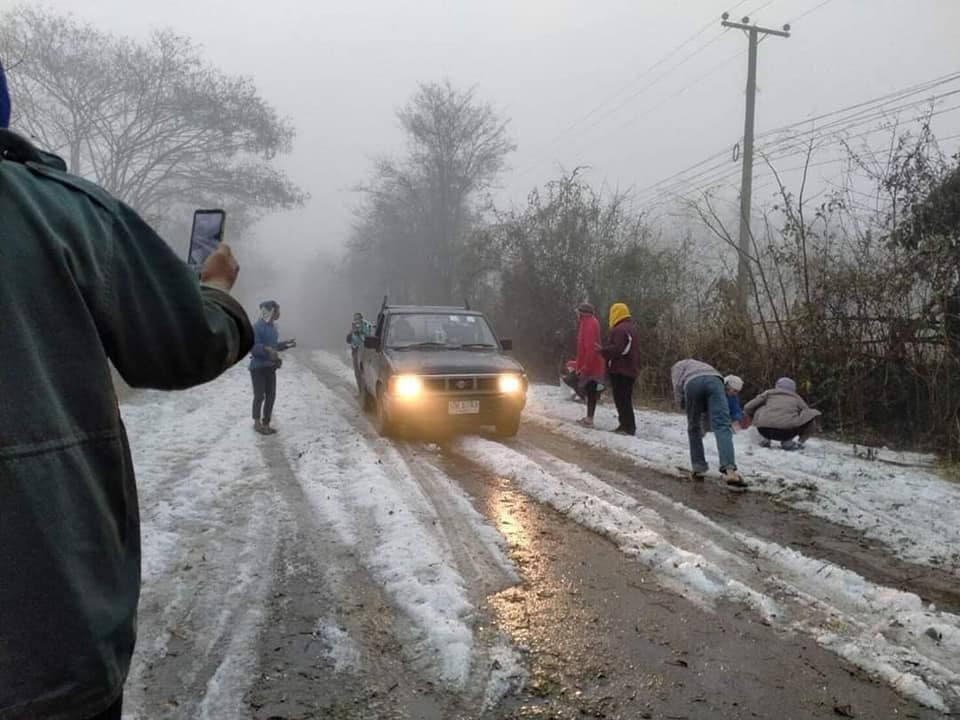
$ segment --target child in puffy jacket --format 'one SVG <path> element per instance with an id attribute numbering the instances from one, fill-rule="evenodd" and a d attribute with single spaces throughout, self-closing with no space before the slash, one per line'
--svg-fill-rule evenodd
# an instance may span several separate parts
<path id="1" fill-rule="evenodd" d="M 724 387 L 728 405 L 731 424 L 731 429 L 736 432 L 744 428 L 744 416 L 740 401 L 739 395 L 743 388 L 744 382 L 739 376 L 730 374 L 724 377 Z M 704 436 L 712 430 L 709 412 L 704 412 L 701 416 L 701 423 L 702 433 Z"/>
<path id="2" fill-rule="evenodd" d="M 779 441 L 783 449 L 789 450 L 802 449 L 805 442 L 813 432 L 815 419 L 821 415 L 820 411 L 810 408 L 804 400 L 798 395 L 795 381 L 787 377 L 782 377 L 776 381 L 774 388 L 765 391 L 748 403 L 743 409 L 744 414 L 751 418 L 762 438 L 761 443 L 762 447 L 770 447 L 772 441 Z"/>

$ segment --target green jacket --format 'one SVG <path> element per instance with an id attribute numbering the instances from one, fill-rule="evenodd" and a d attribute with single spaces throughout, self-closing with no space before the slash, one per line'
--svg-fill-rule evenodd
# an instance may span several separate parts
<path id="1" fill-rule="evenodd" d="M 111 380 L 109 359 L 132 387 L 185 388 L 214 379 L 250 351 L 253 333 L 243 309 L 226 293 L 202 286 L 188 268 L 136 213 L 98 187 L 63 172 L 45 156 L 34 154 L 32 161 L 0 159 L 0 521 L 0 720 L 45 718 L 80 719 L 105 710 L 120 694 L 133 651 L 140 580 L 139 512 L 131 457 Z"/>

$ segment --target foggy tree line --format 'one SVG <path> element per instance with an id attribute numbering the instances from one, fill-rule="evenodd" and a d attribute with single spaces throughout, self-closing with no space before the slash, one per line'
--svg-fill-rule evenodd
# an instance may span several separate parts
<path id="1" fill-rule="evenodd" d="M 744 308 L 733 279 L 737 257 L 736 214 L 724 211 L 710 190 L 682 204 L 683 219 L 654 220 L 642 212 L 628 193 L 592 186 L 586 168 L 577 168 L 530 192 L 522 208 L 501 210 L 485 194 L 513 151 L 506 124 L 472 91 L 460 91 L 444 82 L 422 85 L 398 115 L 410 141 L 408 157 L 376 165 L 341 267 L 341 295 L 370 315 L 387 292 L 395 302 L 456 304 L 465 299 L 488 313 L 500 334 L 514 339 L 517 354 L 534 376 L 550 380 L 575 349 L 574 307 L 584 300 L 596 304 L 603 322 L 610 303 L 623 300 L 631 307 L 642 342 L 645 368 L 637 389 L 653 401 L 670 398 L 669 367 L 678 358 L 694 356 L 747 379 L 746 395 L 761 391 L 781 375 L 796 377 L 802 393 L 823 410 L 826 428 L 869 442 L 916 443 L 953 451 L 960 440 L 960 158 L 944 158 L 926 122 L 914 133 L 892 134 L 886 154 L 847 145 L 848 182 L 810 200 L 805 173 L 796 192 L 778 177 L 777 200 L 762 207 L 753 229 L 750 303 Z M 450 161 L 482 149 L 487 153 L 480 165 Z M 453 179 L 446 193 L 437 184 Z"/>
<path id="2" fill-rule="evenodd" d="M 267 210 L 290 208 L 302 204 L 306 195 L 269 161 L 291 149 L 295 129 L 259 96 L 252 80 L 227 75 L 205 62 L 198 47 L 188 38 L 167 30 L 154 32 L 143 42 L 106 33 L 68 16 L 24 4 L 0 15 L 0 52 L 10 71 L 8 79 L 15 99 L 13 125 L 31 137 L 40 146 L 63 157 L 72 173 L 95 180 L 154 224 L 186 236 L 184 221 L 194 207 L 226 207 L 233 236 Z"/>
<path id="3" fill-rule="evenodd" d="M 732 280 L 737 259 L 736 218 L 710 190 L 684 203 L 681 213 L 652 218 L 626 193 L 591 182 L 589 168 L 576 168 L 533 190 L 518 207 L 499 208 L 489 199 L 515 148 L 506 120 L 475 92 L 444 81 L 422 84 L 396 114 L 408 144 L 402 154 L 378 160 L 359 191 L 354 226 L 343 256 L 318 255 L 306 304 L 329 309 L 324 318 L 345 318 L 357 308 L 373 315 L 385 293 L 398 303 L 469 303 L 486 311 L 501 334 L 514 338 L 517 354 L 535 378 L 551 379 L 573 351 L 575 305 L 589 300 L 604 314 L 613 301 L 630 305 L 643 343 L 645 369 L 638 390 L 652 400 L 669 398 L 668 367 L 678 358 L 694 355 L 746 378 L 748 397 L 782 374 L 794 376 L 806 397 L 823 411 L 827 428 L 871 440 L 914 442 L 955 451 L 960 432 L 960 157 L 944 158 L 927 124 L 911 134 L 893 131 L 886 152 L 847 146 L 848 183 L 811 199 L 804 177 L 795 189 L 779 179 L 777 200 L 759 209 L 753 224 L 750 301 L 745 308 Z M 10 68 L 16 124 L 45 148 L 64 155 L 72 172 L 94 179 L 161 227 L 186 237 L 183 219 L 193 207 L 206 204 L 227 207 L 234 232 L 265 212 L 303 204 L 306 196 L 271 161 L 291 149 L 295 129 L 261 98 L 251 80 L 229 76 L 208 64 L 190 39 L 163 30 L 140 42 L 107 34 L 68 17 L 22 5 L 0 16 L 0 53 Z M 336 321 L 322 324 L 325 339 L 341 342 L 344 329 Z"/>

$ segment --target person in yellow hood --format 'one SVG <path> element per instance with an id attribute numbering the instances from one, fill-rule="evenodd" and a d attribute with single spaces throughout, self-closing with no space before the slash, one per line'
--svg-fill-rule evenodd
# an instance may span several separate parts
<path id="1" fill-rule="evenodd" d="M 607 344 L 597 347 L 607 362 L 610 383 L 618 413 L 619 423 L 614 432 L 632 436 L 636 434 L 636 423 L 633 405 L 633 388 L 639 372 L 639 345 L 629 309 L 625 303 L 615 303 L 610 307 L 608 320 L 610 332 Z"/>

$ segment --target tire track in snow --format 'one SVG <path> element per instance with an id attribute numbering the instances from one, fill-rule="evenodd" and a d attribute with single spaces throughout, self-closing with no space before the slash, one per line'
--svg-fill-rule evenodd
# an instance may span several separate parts
<path id="1" fill-rule="evenodd" d="M 247 697 L 256 718 L 312 716 L 319 706 L 336 717 L 420 718 L 438 720 L 447 716 L 448 699 L 437 693 L 406 667 L 401 646 L 417 641 L 417 634 L 405 618 L 398 616 L 385 593 L 361 564 L 356 549 L 356 536 L 339 533 L 333 518 L 317 511 L 316 504 L 301 477 L 299 441 L 274 435 L 259 445 L 285 506 L 270 622 L 259 650 L 259 678 Z M 346 474 L 352 470 L 349 463 L 331 458 L 339 472 Z M 296 414 L 301 410 L 295 405 L 287 410 Z"/>
<path id="2" fill-rule="evenodd" d="M 277 540 L 275 519 L 270 510 L 276 502 L 267 471 L 256 450 L 248 423 L 236 403 L 237 393 L 246 391 L 246 373 L 236 368 L 217 381 L 187 393 L 142 395 L 124 414 L 130 433 L 141 492 L 144 578 L 138 625 L 139 640 L 126 689 L 125 718 L 211 718 L 243 715 L 242 695 L 253 679 L 251 660 L 271 580 L 270 569 Z"/>
<path id="3" fill-rule="evenodd" d="M 960 529 L 956 507 L 960 507 L 960 487 L 920 468 L 899 468 L 866 461 L 851 455 L 845 445 L 814 437 L 804 452 L 790 453 L 759 447 L 754 429 L 734 436 L 737 455 L 753 481 L 749 490 L 770 497 L 798 511 L 852 529 L 885 546 L 890 555 L 915 565 L 928 567 L 953 578 L 953 585 L 960 576 Z M 638 410 L 638 437 L 626 438 L 579 428 L 573 423 L 582 412 L 575 404 L 558 399 L 557 389 L 539 384 L 532 387 L 525 419 L 541 429 L 574 442 L 626 460 L 641 468 L 674 475 L 674 467 L 689 465 L 684 418 L 678 414 Z M 597 414 L 598 428 L 613 419 L 609 408 L 600 407 Z M 705 447 L 708 461 L 715 466 L 718 458 L 712 442 L 706 442 Z"/>
<path id="4" fill-rule="evenodd" d="M 421 676 L 436 678 L 470 704 L 493 701 L 516 681 L 516 662 L 501 637 L 476 636 L 478 589 L 500 589 L 516 580 L 502 539 L 472 506 L 463 492 L 422 452 L 407 444 L 377 438 L 347 383 L 322 365 L 306 360 L 310 375 L 297 371 L 299 394 L 310 401 L 298 404 L 289 423 L 281 428 L 294 472 L 317 513 L 335 528 L 342 542 L 353 545 L 359 561 L 411 623 L 417 634 L 404 650 L 410 664 Z"/>
<path id="5" fill-rule="evenodd" d="M 638 497 L 629 496 L 579 468 L 521 443 L 516 449 L 477 438 L 466 438 L 457 445 L 466 458 L 516 482 L 521 489 L 592 529 L 613 539 L 623 550 L 659 573 L 684 595 L 709 603 L 723 597 L 750 605 L 770 623 L 784 630 L 800 631 L 897 689 L 900 693 L 941 711 L 960 708 L 960 618 L 925 607 L 917 596 L 871 584 L 848 570 L 807 558 L 795 551 L 739 533 L 731 532 L 698 513 L 653 491 L 637 490 Z M 939 639 L 934 640 L 925 634 L 931 628 Z"/>

